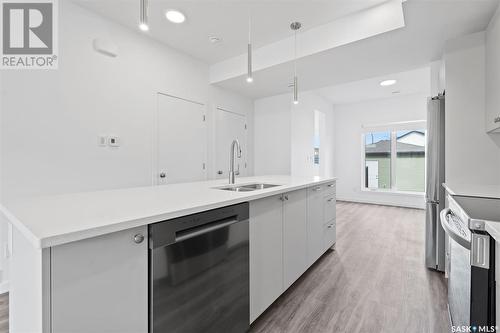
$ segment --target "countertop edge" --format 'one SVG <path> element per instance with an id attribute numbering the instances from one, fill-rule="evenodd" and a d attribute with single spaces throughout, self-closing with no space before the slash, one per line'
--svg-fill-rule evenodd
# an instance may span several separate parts
<path id="1" fill-rule="evenodd" d="M 332 177 L 316 181 L 312 180 L 307 183 L 299 185 L 292 185 L 268 190 L 264 192 L 258 191 L 247 196 L 228 200 L 224 200 L 216 203 L 195 206 L 185 209 L 167 212 L 162 214 L 134 219 L 115 222 L 108 225 L 45 237 L 38 237 L 10 212 L 7 208 L 0 204 L 0 210 L 5 216 L 10 223 L 26 237 L 35 248 L 40 249 L 52 247 L 90 238 L 97 237 L 111 233 L 151 224 L 204 211 L 245 202 L 252 201 L 291 191 L 303 189 L 331 182 L 336 181 L 337 177 Z"/>

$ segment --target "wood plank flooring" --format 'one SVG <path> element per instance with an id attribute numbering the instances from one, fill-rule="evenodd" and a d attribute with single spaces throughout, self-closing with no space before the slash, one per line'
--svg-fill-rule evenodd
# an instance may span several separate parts
<path id="1" fill-rule="evenodd" d="M 335 251 L 329 251 L 252 325 L 251 333 L 273 332 L 297 333 L 302 332 L 312 333 L 333 332 L 339 333 L 375 332 L 441 333 L 450 332 L 446 303 L 446 287 L 443 274 L 427 270 L 424 266 L 424 211 L 404 208 L 337 202 L 337 243 Z M 2 294 L 0 298 L 0 333 L 8 333 L 8 294 Z"/>
<path id="2" fill-rule="evenodd" d="M 9 295 L 10 294 L 6 293 L 0 295 L 0 333 L 8 333 L 9 323 L 8 325 L 9 313 L 9 307 L 8 309 L 9 301 Z"/>
<path id="3" fill-rule="evenodd" d="M 337 242 L 335 251 L 329 251 L 283 295 L 252 325 L 251 333 L 269 332 L 307 333 L 336 332 L 342 333 L 371 332 L 396 332 L 441 333 L 450 332 L 447 313 L 446 288 L 443 274 L 428 270 L 424 267 L 424 243 L 425 215 L 423 210 L 342 202 L 337 203 Z"/>

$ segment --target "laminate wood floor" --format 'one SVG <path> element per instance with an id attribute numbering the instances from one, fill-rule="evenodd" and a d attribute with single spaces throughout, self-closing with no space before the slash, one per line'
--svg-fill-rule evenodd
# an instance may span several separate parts
<path id="1" fill-rule="evenodd" d="M 8 325 L 9 313 L 9 307 L 8 309 L 9 301 L 9 295 L 10 294 L 6 293 L 0 295 L 0 333 L 8 333 L 9 323 Z"/>
<path id="2" fill-rule="evenodd" d="M 428 270 L 424 267 L 424 211 L 413 209 L 342 202 L 337 203 L 337 242 L 335 251 L 329 251 L 260 317 L 251 327 L 251 333 L 273 332 L 296 333 L 300 332 L 315 333 L 329 332 L 344 333 L 368 332 L 425 333 L 443 333 L 450 332 L 446 302 L 446 286 L 443 274 Z M 2 294 L 0 298 L 0 333 L 8 333 L 8 294 Z"/>
<path id="3" fill-rule="evenodd" d="M 424 263 L 424 246 L 425 212 L 420 210 L 395 207 L 338 202 L 337 207 L 337 242 L 335 251 L 329 251 L 314 265 L 252 325 L 251 333 L 271 332 L 275 333 L 282 332 L 292 333 L 305 332 L 311 333 L 332 332 L 344 333 L 369 332 L 390 332 L 441 333 L 450 332 L 447 309 L 447 295 L 445 279 L 443 274 L 426 269 Z"/>

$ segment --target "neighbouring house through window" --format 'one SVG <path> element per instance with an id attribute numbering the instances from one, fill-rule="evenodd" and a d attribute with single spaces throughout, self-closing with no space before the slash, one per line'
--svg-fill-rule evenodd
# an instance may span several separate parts
<path id="1" fill-rule="evenodd" d="M 426 135 L 425 129 L 405 129 L 398 125 L 397 128 L 392 128 L 382 131 L 367 131 L 363 136 L 364 161 L 363 180 L 364 188 L 374 190 L 387 190 L 409 192 L 425 192 L 425 157 Z"/>

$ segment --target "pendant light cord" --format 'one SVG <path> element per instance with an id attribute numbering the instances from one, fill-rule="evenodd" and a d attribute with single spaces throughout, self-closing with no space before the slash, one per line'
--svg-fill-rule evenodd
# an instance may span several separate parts
<path id="1" fill-rule="evenodd" d="M 295 30 L 294 33 L 294 76 L 298 75 L 297 74 L 297 30 Z"/>

